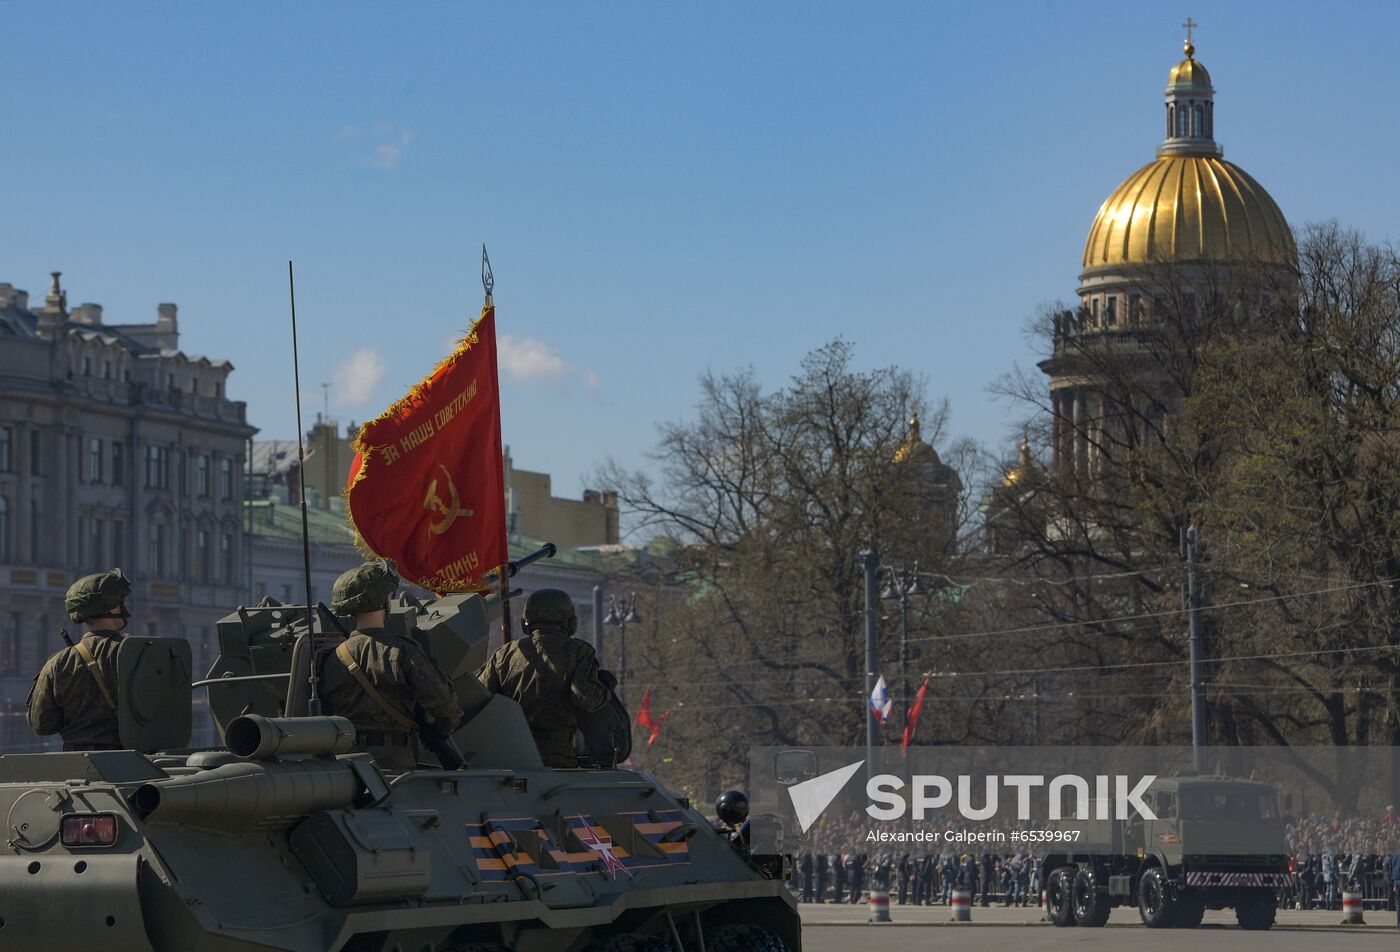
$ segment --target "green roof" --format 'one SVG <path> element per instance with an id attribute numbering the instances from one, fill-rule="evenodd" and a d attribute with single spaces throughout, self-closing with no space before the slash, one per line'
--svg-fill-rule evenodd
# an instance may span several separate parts
<path id="1" fill-rule="evenodd" d="M 251 531 L 254 536 L 300 542 L 302 537 L 300 507 L 271 500 L 251 500 L 244 503 L 251 512 Z M 309 538 L 312 543 L 354 545 L 354 537 L 343 513 L 308 507 L 307 516 Z"/>

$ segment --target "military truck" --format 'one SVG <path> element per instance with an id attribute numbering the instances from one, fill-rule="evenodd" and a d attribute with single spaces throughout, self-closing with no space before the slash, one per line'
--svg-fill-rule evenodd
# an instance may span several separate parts
<path id="1" fill-rule="evenodd" d="M 1158 819 L 1069 820 L 1058 826 L 1078 839 L 1057 843 L 1042 864 L 1048 918 L 1057 926 L 1104 926 L 1114 906 L 1135 905 L 1145 925 L 1154 928 L 1193 928 L 1200 924 L 1206 909 L 1234 908 L 1241 929 L 1264 930 L 1274 925 L 1278 890 L 1289 885 L 1284 832 L 1273 787 L 1265 783 L 1210 777 L 1157 778 L 1149 787 L 1145 799 Z"/>
<path id="2" fill-rule="evenodd" d="M 419 640 L 452 679 L 468 717 L 453 737 L 467 766 L 448 770 L 423 751 L 418 770 L 388 774 L 367 754 L 353 752 L 354 727 L 332 713 L 298 717 L 306 689 L 292 676 L 299 651 L 340 637 L 324 609 L 308 636 L 307 610 L 270 601 L 234 612 L 218 624 L 220 654 L 204 686 L 223 743 L 213 749 L 190 750 L 190 649 L 184 640 L 130 636 L 121 645 L 118 669 L 124 751 L 0 755 L 0 807 L 8 847 L 0 856 L 0 948 L 142 952 L 253 952 L 257 950 L 348 952 L 800 952 L 797 907 L 785 887 L 789 864 L 785 857 L 752 855 L 744 843 L 742 798 L 726 798 L 719 827 L 649 773 L 606 764 L 575 770 L 545 769 L 518 704 L 486 693 L 474 676 L 499 630 L 500 600 L 460 594 L 423 604 L 401 597 L 389 623 Z"/>

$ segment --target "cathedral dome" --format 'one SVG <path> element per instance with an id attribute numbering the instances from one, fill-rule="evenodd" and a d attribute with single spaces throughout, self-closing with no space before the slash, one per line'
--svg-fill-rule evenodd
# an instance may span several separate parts
<path id="1" fill-rule="evenodd" d="M 1204 65 L 1194 60 L 1194 47 L 1188 44 L 1186 48 L 1186 58 L 1170 70 L 1167 87 L 1184 86 L 1209 87 L 1212 85 L 1210 76 Z"/>
<path id="2" fill-rule="evenodd" d="M 1188 36 L 1184 59 L 1170 70 L 1165 95 L 1166 138 L 1157 149 L 1157 159 L 1131 174 L 1102 204 L 1088 233 L 1082 262 L 1086 272 L 1157 262 L 1252 261 L 1287 264 L 1297 261 L 1292 232 L 1277 204 L 1263 187 L 1239 167 L 1223 159 L 1223 151 L 1214 138 L 1214 92 L 1208 71 L 1194 57 L 1195 49 Z"/>
<path id="3" fill-rule="evenodd" d="M 1163 154 L 1128 177 L 1101 206 L 1088 233 L 1083 260 L 1084 269 L 1162 261 L 1249 260 L 1286 264 L 1297 260 L 1293 238 L 1285 217 L 1268 192 L 1239 167 L 1217 156 Z"/>

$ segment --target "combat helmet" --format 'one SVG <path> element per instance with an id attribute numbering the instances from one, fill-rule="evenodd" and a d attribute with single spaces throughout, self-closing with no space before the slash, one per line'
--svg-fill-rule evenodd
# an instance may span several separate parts
<path id="1" fill-rule="evenodd" d="M 133 588 L 120 569 L 116 568 L 108 572 L 93 574 L 79 579 L 68 589 L 65 599 L 65 610 L 73 622 L 81 622 L 95 618 L 116 618 L 125 619 L 130 617 L 124 602 L 131 594 Z"/>
<path id="2" fill-rule="evenodd" d="M 342 574 L 333 585 L 331 610 L 338 615 L 354 615 L 386 609 L 390 598 L 398 588 L 400 580 L 393 562 L 385 559 L 361 565 Z"/>
<path id="3" fill-rule="evenodd" d="M 521 622 L 522 631 L 527 635 L 541 626 L 556 626 L 571 635 L 576 634 L 578 622 L 575 606 L 571 598 L 566 592 L 556 589 L 541 589 L 530 594 L 523 610 Z"/>

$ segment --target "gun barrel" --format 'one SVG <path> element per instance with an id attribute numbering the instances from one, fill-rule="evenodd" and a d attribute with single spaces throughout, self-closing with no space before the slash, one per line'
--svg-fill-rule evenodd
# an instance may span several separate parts
<path id="1" fill-rule="evenodd" d="M 152 822 L 173 823 L 238 835 L 258 829 L 285 828 L 316 811 L 350 806 L 363 787 L 351 762 L 342 760 L 309 760 L 286 762 L 248 762 L 229 764 L 190 775 L 149 782 L 137 788 L 131 802 L 141 817 Z"/>
<path id="2" fill-rule="evenodd" d="M 345 717 L 323 716 L 269 718 L 255 714 L 248 714 L 232 720 L 225 732 L 225 742 L 230 752 L 244 761 L 266 760 L 273 757 L 296 755 L 323 756 L 350 752 L 354 747 L 355 731 L 353 724 Z"/>
<path id="3" fill-rule="evenodd" d="M 513 577 L 522 569 L 535 562 L 545 558 L 553 558 L 557 552 L 557 548 L 554 543 L 545 543 L 542 547 L 516 560 L 509 562 L 507 566 L 508 572 L 508 577 Z M 484 581 L 488 583 L 495 583 L 499 581 L 499 574 L 493 570 L 484 576 Z"/>

